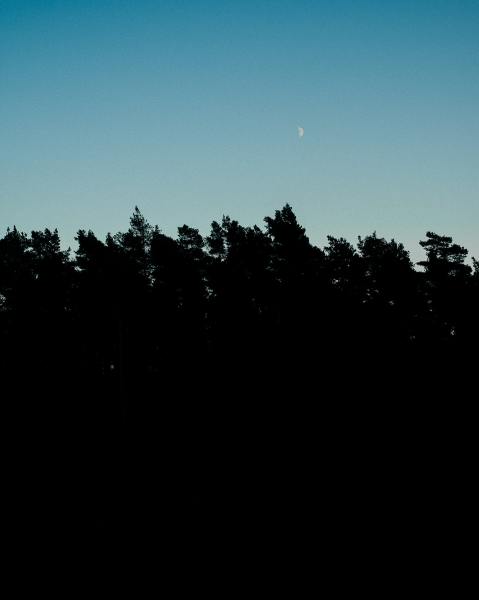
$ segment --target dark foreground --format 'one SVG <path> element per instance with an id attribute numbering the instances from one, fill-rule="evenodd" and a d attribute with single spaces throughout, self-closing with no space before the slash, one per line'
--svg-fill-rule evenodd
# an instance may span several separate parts
<path id="1" fill-rule="evenodd" d="M 281 560 L 337 568 L 347 560 L 384 565 L 406 559 L 417 563 L 463 545 L 460 540 L 470 529 L 473 484 L 479 326 L 479 267 L 465 264 L 466 251 L 445 236 L 427 233 L 422 271 L 415 270 L 403 245 L 371 235 L 359 242 L 357 250 L 344 240 L 332 238 L 323 250 L 312 246 L 289 206 L 266 220 L 266 230 L 245 228 L 227 218 L 212 225 L 211 235 L 204 240 L 196 230 L 183 226 L 176 241 L 162 234 L 135 211 L 128 231 L 101 242 L 90 232 L 79 232 L 76 258 L 61 250 L 57 232 L 35 232 L 29 237 L 13 229 L 0 242 L 0 309 L 2 408 L 5 445 L 5 525 L 20 546 L 28 540 L 83 545 L 101 562 L 115 548 L 127 553 L 135 549 L 201 564 L 240 556 L 258 565 Z"/>

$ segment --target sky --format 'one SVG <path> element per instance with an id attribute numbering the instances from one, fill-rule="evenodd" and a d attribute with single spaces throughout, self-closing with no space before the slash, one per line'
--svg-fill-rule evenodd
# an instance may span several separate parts
<path id="1" fill-rule="evenodd" d="M 450 235 L 479 259 L 479 0 L 335 0 L 201 0 L 0 0 L 0 236 L 13 224 L 23 231 L 58 227 L 64 246 L 73 245 L 77 229 L 91 229 L 99 236 L 126 230 L 135 205 L 166 234 L 176 236 L 176 228 L 185 223 L 207 235 L 211 221 L 229 215 L 245 225 L 262 224 L 263 218 L 289 202 L 313 243 L 324 246 L 327 235 L 343 236 L 352 242 L 372 232 L 403 242 L 417 261 L 423 256 L 418 243 L 428 230 Z"/>

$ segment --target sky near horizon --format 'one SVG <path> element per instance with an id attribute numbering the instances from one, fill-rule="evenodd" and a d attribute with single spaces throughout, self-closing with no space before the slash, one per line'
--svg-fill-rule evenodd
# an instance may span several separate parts
<path id="1" fill-rule="evenodd" d="M 92 229 L 99 237 L 125 229 L 136 204 L 148 220 L 172 236 L 184 222 L 207 234 L 211 221 L 227 214 L 246 225 L 261 224 L 263 218 L 289 202 L 313 243 L 325 245 L 327 233 L 353 241 L 376 230 L 378 235 L 402 241 L 416 260 L 423 256 L 418 244 L 427 230 L 449 235 L 479 258 L 479 0 L 347 0 L 327 1 L 317 0 L 184 0 L 0 0 L 0 236 L 13 224 L 23 231 L 58 227 L 64 244 L 71 246 L 77 229 Z"/>

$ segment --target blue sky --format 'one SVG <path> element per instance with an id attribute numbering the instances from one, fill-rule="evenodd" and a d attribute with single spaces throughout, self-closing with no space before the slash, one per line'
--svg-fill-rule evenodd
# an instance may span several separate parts
<path id="1" fill-rule="evenodd" d="M 67 246 L 79 228 L 92 228 L 99 236 L 125 229 L 135 204 L 148 219 L 172 236 L 183 222 L 207 232 L 211 221 L 227 214 L 245 224 L 261 223 L 263 218 L 289 201 L 314 243 L 325 244 L 327 234 L 342 235 L 352 241 L 373 231 L 403 241 L 416 259 L 422 255 L 417 241 L 429 230 L 451 235 L 479 258 L 479 2 L 470 0 L 362 1 L 267 1 L 35 0 L 0 0 L 0 235 L 11 224 L 25 230 L 58 227 Z M 305 127 L 305 137 L 298 139 L 297 125 Z"/>

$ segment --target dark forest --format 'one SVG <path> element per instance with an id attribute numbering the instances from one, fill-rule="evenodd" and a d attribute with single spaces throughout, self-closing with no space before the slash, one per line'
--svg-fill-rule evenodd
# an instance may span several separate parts
<path id="1" fill-rule="evenodd" d="M 135 208 L 128 230 L 99 240 L 92 231 L 78 230 L 76 251 L 62 251 L 58 232 L 47 229 L 26 234 L 13 227 L 0 239 L 0 328 L 4 426 L 12 437 L 7 458 L 13 476 L 11 518 L 26 526 L 60 530 L 76 535 L 88 530 L 100 540 L 159 533 L 173 544 L 187 540 L 193 552 L 213 540 L 235 539 L 239 545 L 262 539 L 274 543 L 329 535 L 331 540 L 400 535 L 419 522 L 430 538 L 451 485 L 458 490 L 465 475 L 470 439 L 464 421 L 477 393 L 479 325 L 479 262 L 450 237 L 427 231 L 420 242 L 426 258 L 415 266 L 403 244 L 371 234 L 355 242 L 329 236 L 325 248 L 312 245 L 289 204 L 264 219 L 264 226 L 245 227 L 227 216 L 212 224 L 208 236 L 184 224 L 175 239 L 164 234 Z"/>

